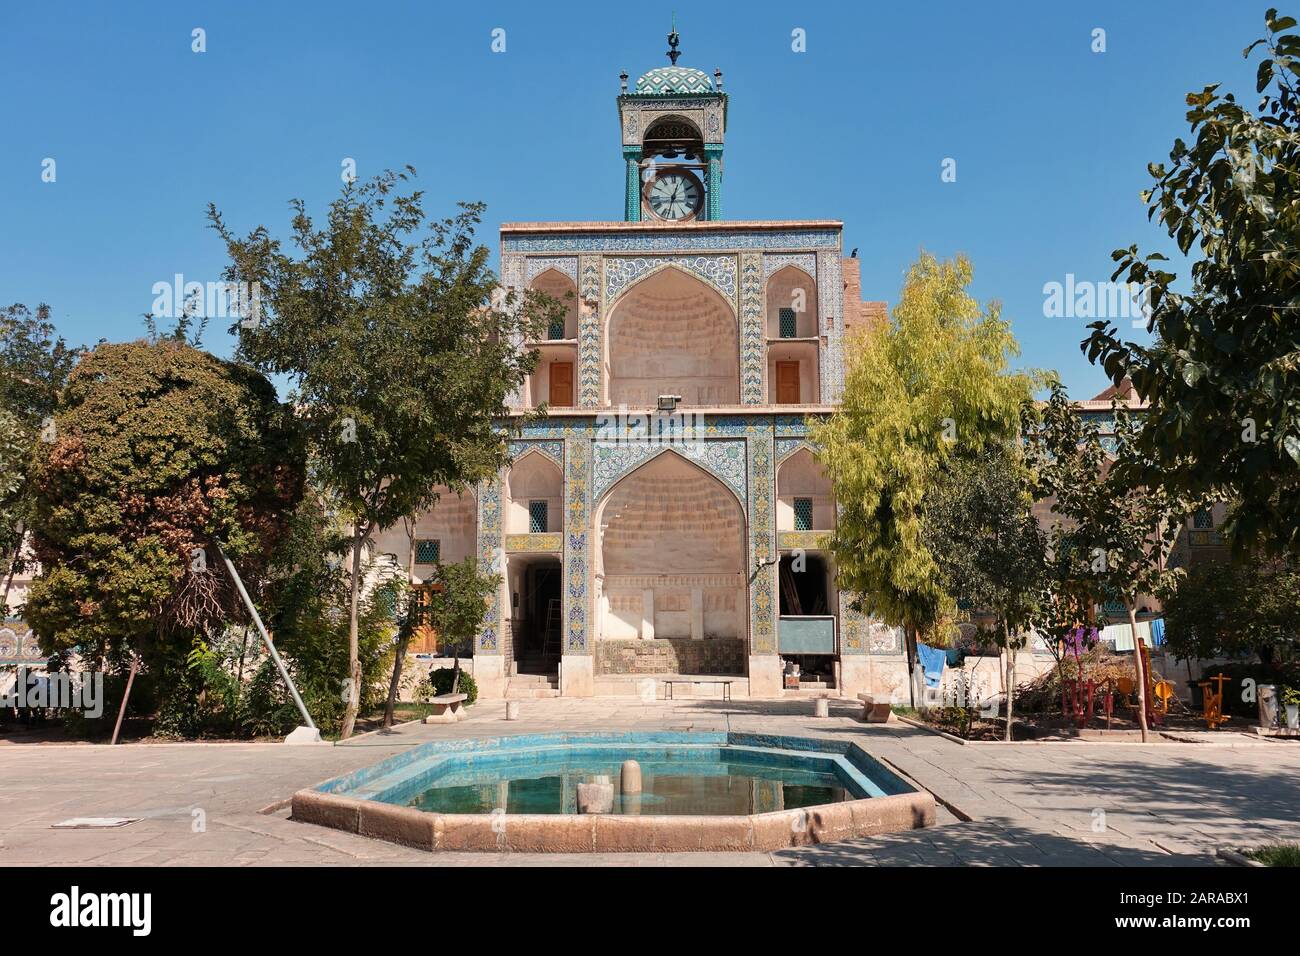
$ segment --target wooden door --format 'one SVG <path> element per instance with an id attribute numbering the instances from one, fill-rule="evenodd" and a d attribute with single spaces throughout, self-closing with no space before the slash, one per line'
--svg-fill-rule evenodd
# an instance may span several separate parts
<path id="1" fill-rule="evenodd" d="M 776 366 L 776 389 L 777 393 L 776 402 L 780 404 L 798 404 L 800 399 L 800 386 L 799 361 L 777 361 Z"/>
<path id="2" fill-rule="evenodd" d="M 550 365 L 549 400 L 549 405 L 555 407 L 569 407 L 573 405 L 573 362 L 555 362 Z"/>
<path id="3" fill-rule="evenodd" d="M 414 587 L 414 600 L 420 609 L 419 622 L 415 628 L 408 646 L 408 653 L 413 654 L 422 653 L 437 654 L 438 646 L 437 634 L 428 621 L 427 615 L 430 597 L 433 591 L 440 586 L 425 584 Z"/>

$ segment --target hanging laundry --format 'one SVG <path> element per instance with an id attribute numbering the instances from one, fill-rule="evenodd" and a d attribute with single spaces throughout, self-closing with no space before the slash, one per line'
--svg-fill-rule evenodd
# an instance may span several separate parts
<path id="1" fill-rule="evenodd" d="M 1116 651 L 1133 651 L 1135 646 L 1131 627 L 1127 624 L 1113 624 L 1105 627 L 1101 634 L 1101 639 L 1110 643 Z"/>
<path id="2" fill-rule="evenodd" d="M 1153 646 L 1163 646 L 1165 642 L 1165 623 L 1163 618 L 1156 618 L 1150 621 Z"/>
<path id="3" fill-rule="evenodd" d="M 943 672 L 947 662 L 947 653 L 945 649 L 939 648 L 933 648 L 918 642 L 917 647 L 919 661 L 922 667 L 925 681 L 927 687 L 938 688 L 941 684 Z"/>

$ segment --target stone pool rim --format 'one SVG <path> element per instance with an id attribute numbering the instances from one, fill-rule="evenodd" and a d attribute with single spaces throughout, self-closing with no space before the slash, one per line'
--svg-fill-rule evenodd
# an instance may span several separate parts
<path id="1" fill-rule="evenodd" d="M 617 733 L 553 733 L 460 738 L 427 742 L 366 767 L 294 793 L 291 819 L 429 851 L 599 852 L 669 852 L 700 851 L 763 852 L 929 826 L 935 823 L 936 807 L 932 794 L 852 741 L 750 733 L 661 731 Z M 438 813 L 347 795 L 417 762 L 443 755 L 499 750 L 586 745 L 671 745 L 730 746 L 839 755 L 898 793 L 749 815 L 465 814 Z"/>

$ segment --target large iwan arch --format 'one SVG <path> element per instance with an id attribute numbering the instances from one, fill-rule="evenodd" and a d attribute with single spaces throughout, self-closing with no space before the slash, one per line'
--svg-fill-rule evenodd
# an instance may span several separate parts
<path id="1" fill-rule="evenodd" d="M 654 406 L 659 395 L 681 395 L 683 405 L 699 406 L 736 405 L 740 400 L 739 339 L 736 317 L 731 304 L 708 284 L 678 268 L 668 266 L 640 280 L 621 296 L 609 315 L 606 337 L 605 376 L 609 405 Z"/>
<path id="2" fill-rule="evenodd" d="M 746 634 L 745 515 L 738 497 L 722 481 L 672 451 L 657 455 L 619 480 L 603 498 L 597 509 L 596 573 L 598 584 L 597 639 L 696 638 L 741 638 Z"/>

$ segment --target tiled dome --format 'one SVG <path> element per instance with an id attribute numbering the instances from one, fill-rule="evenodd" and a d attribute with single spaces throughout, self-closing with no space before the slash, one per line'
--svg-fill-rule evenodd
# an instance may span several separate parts
<path id="1" fill-rule="evenodd" d="M 645 95 L 682 94 L 708 94 L 714 92 L 713 83 L 708 74 L 696 69 L 676 65 L 651 69 L 637 80 L 635 93 Z"/>

